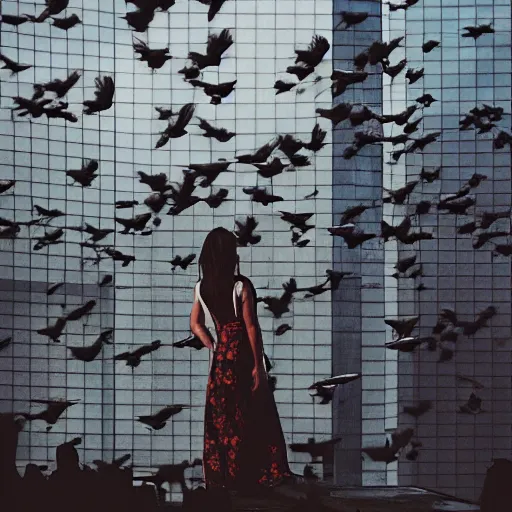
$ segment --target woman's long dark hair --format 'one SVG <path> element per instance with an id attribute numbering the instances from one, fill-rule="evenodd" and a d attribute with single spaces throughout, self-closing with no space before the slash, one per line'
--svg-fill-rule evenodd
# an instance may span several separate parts
<path id="1" fill-rule="evenodd" d="M 234 281 L 234 276 L 239 273 L 239 259 L 237 253 L 237 238 L 233 233 L 222 227 L 219 227 L 212 230 L 206 237 L 198 260 L 199 274 L 199 278 L 202 279 L 201 290 L 201 295 L 211 310 L 210 305 L 214 305 L 214 310 L 220 311 L 222 316 L 222 309 L 227 307 L 227 299 L 232 305 L 232 293 Z M 215 316 L 220 320 L 218 315 L 213 311 Z"/>

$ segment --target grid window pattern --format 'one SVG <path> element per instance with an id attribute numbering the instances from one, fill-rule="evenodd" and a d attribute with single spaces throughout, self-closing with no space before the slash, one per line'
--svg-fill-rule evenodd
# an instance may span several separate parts
<path id="1" fill-rule="evenodd" d="M 383 109 L 395 113 L 402 111 L 427 92 L 437 100 L 412 117 L 411 122 L 423 116 L 417 135 L 441 131 L 438 141 L 428 145 L 423 151 L 405 155 L 394 165 L 384 165 L 384 187 L 395 189 L 418 178 L 421 169 L 441 168 L 440 178 L 432 183 L 419 183 L 406 205 L 388 205 L 384 218 L 395 225 L 407 214 L 413 214 L 419 200 L 430 200 L 434 205 L 428 214 L 414 217 L 413 225 L 434 234 L 434 239 L 422 241 L 411 246 L 386 247 L 386 273 L 391 274 L 396 260 L 417 253 L 417 262 L 423 265 L 423 291 L 415 290 L 419 280 L 386 278 L 386 309 L 390 302 L 400 318 L 419 316 L 419 335 L 430 336 L 443 308 L 454 310 L 461 321 L 473 321 L 479 312 L 492 305 L 498 314 L 473 335 L 459 335 L 456 344 L 442 343 L 445 349 L 455 351 L 452 360 L 439 362 L 440 351 L 418 350 L 411 354 L 400 354 L 398 365 L 398 418 L 400 427 L 414 427 L 416 438 L 423 443 L 416 461 L 399 460 L 398 483 L 405 485 L 420 485 L 470 499 L 479 499 L 486 471 L 493 458 L 510 457 L 511 423 L 510 419 L 511 373 L 509 361 L 510 343 L 511 328 L 510 261 L 504 256 L 493 257 L 493 243 L 508 243 L 500 237 L 475 250 L 471 235 L 456 232 L 463 224 L 481 220 L 483 212 L 499 212 L 511 207 L 510 150 L 493 149 L 493 139 L 500 128 L 510 132 L 511 62 L 510 41 L 511 11 L 509 2 L 499 0 L 482 3 L 465 0 L 426 0 L 409 9 L 390 12 L 388 7 L 383 8 L 383 38 L 388 41 L 406 34 L 402 46 L 392 54 L 392 65 L 406 57 L 408 68 L 424 68 L 424 77 L 409 86 L 402 73 L 393 80 L 384 74 Z M 504 108 L 503 119 L 489 133 L 477 134 L 477 130 L 459 130 L 459 121 L 472 109 L 483 104 Z M 488 177 L 468 194 L 477 202 L 463 216 L 435 210 L 439 199 L 458 192 L 475 172 Z M 475 39 L 462 37 L 463 27 L 492 22 L 495 32 Z M 412 405 L 420 400 L 431 400 L 433 408 L 417 419 L 401 412 L 404 405 Z M 474 415 L 458 412 L 473 392 L 482 400 L 482 413 Z M 486 231 L 510 231 L 509 217 L 499 220 Z M 421 48 L 428 40 L 440 40 L 440 46 L 426 54 Z M 485 387 L 477 389 L 456 375 L 473 378 Z M 391 144 L 384 144 L 385 161 L 390 160 Z M 398 135 L 399 130 L 385 135 Z"/>
<path id="2" fill-rule="evenodd" d="M 234 230 L 234 222 L 254 214 L 261 243 L 239 250 L 242 273 L 251 277 L 259 295 L 280 295 L 283 283 L 294 276 L 301 288 L 324 281 L 326 269 L 333 268 L 331 238 L 325 228 L 332 225 L 332 136 L 329 121 L 318 120 L 327 133 L 326 147 L 311 157 L 311 166 L 263 179 L 250 164 L 237 164 L 217 178 L 212 189 L 228 188 L 228 200 L 213 210 L 203 201 L 175 216 L 166 215 L 167 207 L 158 216 L 162 221 L 149 236 L 121 234 L 115 220 L 150 211 L 144 204 L 150 190 L 136 178 L 138 170 L 150 174 L 165 173 L 171 182 L 182 181 L 182 169 L 193 163 L 208 163 L 256 150 L 278 134 L 290 134 L 307 141 L 316 122 L 315 108 L 330 105 L 330 92 L 320 83 L 306 82 L 304 93 L 287 92 L 276 96 L 273 84 L 293 62 L 295 48 L 306 48 L 315 33 L 332 41 L 332 4 L 329 0 L 265 1 L 246 0 L 227 2 L 211 23 L 207 22 L 207 7 L 197 1 L 179 1 L 166 13 L 157 12 L 146 33 L 133 33 L 122 16 L 130 9 L 123 0 L 72 0 L 63 15 L 76 14 L 83 22 L 65 32 L 47 23 L 25 23 L 17 27 L 2 25 L 0 51 L 15 61 L 33 66 L 12 77 L 2 70 L 0 86 L 0 178 L 17 180 L 13 191 L 0 196 L 0 217 L 25 223 L 36 217 L 35 206 L 61 210 L 66 215 L 53 219 L 48 230 L 89 224 L 101 229 L 115 229 L 106 243 L 135 258 L 126 268 L 108 258 L 93 266 L 94 251 L 79 244 L 87 239 L 82 232 L 65 229 L 64 242 L 34 252 L 34 238 L 44 236 L 43 226 L 22 227 L 16 240 L 1 240 L 1 337 L 13 336 L 11 347 L 0 355 L 1 411 L 28 410 L 31 398 L 79 400 L 48 433 L 42 421 L 29 422 L 20 440 L 19 464 L 52 462 L 56 445 L 75 436 L 84 436 L 78 449 L 84 464 L 129 452 L 139 474 L 148 474 L 156 465 L 191 460 L 202 455 L 204 402 L 208 363 L 208 352 L 174 348 L 172 343 L 188 336 L 193 284 L 197 281 L 197 260 L 185 270 L 171 271 L 170 260 L 179 255 L 198 254 L 206 233 L 219 225 Z M 287 443 L 306 441 L 309 436 L 327 440 L 331 434 L 331 408 L 314 404 L 305 388 L 331 374 L 331 297 L 326 293 L 312 299 L 295 298 L 289 313 L 276 320 L 260 305 L 259 313 L 266 352 L 273 363 L 278 386 L 275 394 Z M 74 69 L 82 71 L 80 79 L 64 99 L 78 120 L 75 124 L 58 119 L 12 117 L 13 96 L 32 97 L 34 84 L 67 77 Z M 218 66 L 205 69 L 201 80 L 215 84 L 237 79 L 234 92 L 215 106 L 201 90 L 186 83 L 178 72 L 184 65 L 189 51 L 204 52 L 208 35 L 229 28 L 234 41 Z M 157 119 L 156 107 L 179 109 L 188 102 L 197 106 L 185 137 L 172 139 L 165 148 L 153 149 L 166 123 Z M 116 85 L 113 107 L 96 115 L 82 115 L 82 101 L 94 98 L 94 79 L 111 75 Z M 58 344 L 35 332 L 91 299 L 97 303 L 89 317 L 68 324 Z M 308 231 L 309 246 L 292 246 L 290 226 L 280 219 L 279 210 L 314 213 L 315 229 Z M 171 403 L 191 404 L 163 429 L 150 434 L 134 417 L 150 414 Z M 115 345 L 105 345 L 99 359 L 87 363 L 72 359 L 69 347 L 90 345 L 101 331 L 113 328 Z M 173 58 L 154 72 L 133 53 L 132 40 L 134 35 L 153 48 L 168 47 Z M 132 370 L 112 356 L 158 339 L 163 345 Z M 79 168 L 88 160 L 99 161 L 98 176 L 89 188 L 73 185 L 64 171 Z M 225 144 L 202 136 L 197 123 L 199 117 L 237 134 Z M 242 188 L 266 185 L 268 192 L 282 196 L 284 201 L 266 206 L 252 201 Z M 41 4 L 3 0 L 2 15 L 40 14 Z M 316 70 L 318 76 L 329 77 L 332 71 L 331 49 Z M 307 457 L 290 453 L 293 471 L 301 472 Z M 115 201 L 138 201 L 134 209 L 115 210 Z M 273 333 L 285 321 L 294 327 L 278 339 Z M 106 274 L 112 274 L 114 287 L 97 287 Z M 66 282 L 52 295 L 45 294 L 49 283 Z M 211 191 L 196 189 L 202 198 Z M 316 188 L 318 195 L 305 200 Z"/>

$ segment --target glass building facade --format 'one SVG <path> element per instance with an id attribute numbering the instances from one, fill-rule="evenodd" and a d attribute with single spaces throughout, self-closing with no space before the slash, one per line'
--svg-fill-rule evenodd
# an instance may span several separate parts
<path id="1" fill-rule="evenodd" d="M 38 206 L 66 214 L 52 219 L 46 230 L 90 225 L 115 230 L 104 243 L 136 258 L 127 267 L 108 258 L 94 266 L 94 251 L 82 244 L 89 235 L 67 228 L 58 244 L 36 249 L 37 238 L 44 236 L 45 226 L 23 226 L 15 239 L 0 238 L 0 340 L 12 336 L 12 344 L 0 352 L 0 412 L 43 409 L 29 400 L 61 398 L 77 401 L 48 433 L 44 421 L 30 421 L 21 435 L 18 452 L 20 468 L 28 462 L 51 465 L 58 444 L 81 435 L 80 456 L 83 463 L 131 454 L 137 475 L 149 474 L 159 465 L 201 458 L 208 353 L 171 345 L 189 335 L 189 316 L 200 248 L 207 232 L 218 225 L 231 229 L 253 214 L 261 242 L 239 249 L 242 273 L 251 277 L 259 296 L 280 296 L 283 283 L 295 276 L 300 289 L 324 282 L 327 268 L 351 273 L 337 290 L 309 298 L 297 292 L 288 312 L 276 319 L 260 303 L 259 312 L 265 347 L 278 382 L 275 394 L 287 443 L 343 437 L 334 450 L 333 467 L 314 465 L 315 472 L 342 485 L 418 485 L 469 498 L 478 498 L 491 459 L 511 456 L 511 376 L 509 358 L 511 331 L 510 260 L 493 254 L 493 243 L 507 243 L 502 237 L 473 248 L 480 231 L 461 235 L 460 226 L 481 221 L 483 212 L 502 212 L 511 206 L 510 147 L 492 148 L 497 131 L 511 129 L 511 6 L 507 0 L 425 0 L 405 9 L 370 0 L 228 0 L 210 23 L 207 18 L 208 7 L 196 0 L 179 0 L 166 12 L 157 12 L 145 33 L 134 33 L 123 18 L 134 7 L 121 0 L 72 0 L 59 17 L 77 15 L 82 22 L 66 31 L 47 21 L 13 26 L 1 20 L 0 53 L 30 68 L 15 74 L 0 70 L 0 180 L 17 180 L 14 187 L 0 195 L 0 218 L 23 223 L 38 218 Z M 167 215 L 167 206 L 148 222 L 149 236 L 122 234 L 115 217 L 125 218 L 151 211 L 144 203 L 151 190 L 136 175 L 165 173 L 170 182 L 181 182 L 187 165 L 209 163 L 254 151 L 281 133 L 308 141 L 316 122 L 326 131 L 326 146 L 316 153 L 304 151 L 312 163 L 269 179 L 261 176 L 253 165 L 237 163 L 219 175 L 211 188 L 195 189 L 201 199 L 226 187 L 228 199 L 215 209 L 202 200 L 178 215 Z M 378 115 L 396 114 L 415 104 L 419 106 L 409 121 L 420 120 L 413 138 L 440 131 L 438 139 L 420 151 L 392 157 L 403 145 L 368 144 L 350 159 L 342 156 L 354 139 L 355 128 L 346 120 L 334 126 L 315 112 L 343 102 L 365 105 Z M 452 309 L 462 321 L 470 321 L 491 304 L 498 313 L 473 335 L 459 334 L 456 344 L 445 340 L 433 352 L 423 348 L 408 354 L 385 349 L 394 332 L 383 320 L 419 316 L 416 333 L 430 337 L 442 309 Z M 343 211 L 359 204 L 372 206 L 355 220 L 364 232 L 380 234 L 382 220 L 395 226 L 411 214 L 412 229 L 431 232 L 434 238 L 409 245 L 377 237 L 352 250 L 325 228 L 339 224 Z M 217 105 L 180 75 L 190 51 L 204 53 L 208 36 L 229 29 L 234 41 L 218 65 L 205 68 L 200 80 L 215 84 L 237 80 L 233 91 Z M 68 77 L 75 69 L 81 73 L 77 83 L 62 99 L 78 121 L 41 117 L 19 117 L 12 110 L 15 97 L 32 98 L 34 85 Z M 354 58 L 377 40 L 387 41 L 404 37 L 389 59 L 392 66 L 406 58 L 405 69 L 392 80 L 378 65 L 364 67 L 369 76 L 332 100 L 329 81 L 333 69 L 354 71 Z M 389 464 L 360 456 L 362 447 L 382 445 L 395 429 L 412 427 L 421 446 L 414 462 L 403 455 Z M 324 36 L 331 46 L 316 70 L 290 91 L 276 95 L 275 81 L 298 81 L 286 71 L 315 35 Z M 165 124 L 154 107 L 177 110 L 189 102 L 197 106 L 187 134 L 154 149 Z M 336 374 L 360 372 L 363 377 L 337 390 L 331 405 L 322 405 L 306 391 L 313 382 Z M 484 104 L 504 108 L 502 119 L 486 133 L 458 129 L 468 111 Z M 487 177 L 466 194 L 476 202 L 463 216 L 436 209 L 436 204 L 449 194 L 456 194 L 476 172 Z M 96 77 L 112 76 L 115 84 L 114 106 L 95 115 L 83 115 L 83 101 L 94 99 Z M 67 324 L 58 343 L 36 332 L 90 300 L 97 301 L 91 315 Z M 164 429 L 150 433 L 135 418 L 174 403 L 193 406 L 176 415 Z M 153 72 L 133 51 L 134 36 L 156 49 L 168 47 L 173 58 Z M 105 345 L 97 359 L 87 364 L 72 358 L 70 347 L 88 346 L 106 329 L 114 329 L 114 345 Z M 403 205 L 383 203 L 383 188 L 395 190 L 440 166 L 440 176 L 430 184 L 420 180 Z M 290 227 L 279 212 L 313 213 L 305 247 L 292 244 Z M 159 339 L 163 345 L 132 370 L 112 356 Z M 84 189 L 65 174 L 92 160 L 98 161 L 98 177 Z M 1 15 L 38 15 L 45 5 L 3 0 Z M 424 274 L 418 278 L 393 277 L 396 261 L 414 255 Z M 284 199 L 265 206 L 252 200 L 243 188 L 261 186 Z M 200 119 L 237 134 L 226 143 L 204 137 Z M 492 22 L 495 32 L 475 39 L 461 37 L 464 27 Z M 368 12 L 367 19 L 350 28 L 341 23 L 341 11 Z M 402 411 L 422 399 L 432 402 L 432 409 L 416 419 Z M 474 415 L 459 412 L 472 393 L 482 400 L 482 412 Z M 197 259 L 187 268 L 172 270 L 171 259 L 194 253 Z M 310 456 L 289 452 L 293 470 L 301 473 Z M 403 126 L 385 122 L 383 137 L 402 135 Z M 483 231 L 511 231 L 508 216 Z M 424 69 L 423 77 L 410 84 L 404 73 L 409 69 Z M 433 203 L 428 213 L 415 215 L 420 200 Z M 426 93 L 436 100 L 426 108 L 415 100 Z M 116 201 L 138 201 L 134 208 L 117 210 Z M 431 39 L 441 44 L 426 53 L 421 46 Z M 285 322 L 293 328 L 278 337 L 274 331 Z M 112 286 L 97 286 L 108 273 L 113 276 Z M 50 296 L 48 284 L 66 283 Z"/>
<path id="2" fill-rule="evenodd" d="M 383 7 L 383 39 L 387 41 L 403 36 L 402 47 L 392 54 L 391 65 L 407 58 L 407 68 L 424 69 L 424 77 L 410 85 L 402 73 L 393 80 L 383 73 L 383 112 L 399 113 L 427 92 L 437 101 L 416 111 L 409 121 L 421 120 L 413 139 L 429 133 L 442 132 L 436 141 L 420 151 L 402 156 L 395 165 L 390 165 L 392 151 L 403 147 L 384 144 L 383 186 L 396 189 L 418 178 L 422 168 L 430 172 L 440 166 L 440 178 L 430 183 L 420 181 L 404 205 L 385 204 L 384 219 L 396 226 L 408 214 L 413 214 L 419 200 L 431 201 L 433 205 L 428 213 L 413 217 L 413 230 L 432 232 L 435 238 L 408 245 L 386 242 L 386 303 L 395 302 L 399 318 L 420 317 L 417 325 L 421 335 L 430 337 L 443 309 L 453 309 L 458 320 L 472 322 L 487 307 L 494 306 L 498 313 L 474 334 L 459 333 L 456 343 L 445 339 L 434 352 L 424 348 L 412 354 L 400 354 L 398 366 L 398 416 L 400 428 L 413 427 L 417 438 L 422 444 L 417 461 L 399 460 L 398 465 L 398 482 L 403 485 L 420 485 L 470 499 L 479 497 L 486 471 L 493 458 L 510 458 L 511 442 L 510 430 L 511 370 L 508 357 L 511 328 L 510 262 L 508 257 L 493 255 L 494 244 L 507 243 L 507 238 L 494 238 L 478 247 L 479 233 L 510 230 L 510 215 L 498 220 L 491 226 L 466 234 L 458 232 L 461 226 L 474 222 L 480 227 L 484 212 L 504 212 L 511 206 L 510 147 L 493 149 L 493 140 L 501 129 L 510 132 L 511 92 L 511 5 L 506 1 L 426 0 L 410 8 L 391 12 L 388 6 Z M 484 104 L 503 108 L 503 118 L 489 131 L 480 134 L 477 129 L 460 130 L 459 122 L 476 107 L 482 109 Z M 463 215 L 435 209 L 440 200 L 459 191 L 475 173 L 487 176 L 477 187 L 473 184 L 467 196 L 476 202 Z M 397 259 L 414 255 L 422 265 L 424 278 L 395 280 L 390 276 Z M 491 23 L 496 32 L 476 38 L 462 37 L 464 27 Z M 400 411 L 420 400 L 432 401 L 432 409 L 416 419 Z M 473 392 L 481 401 L 482 413 L 473 415 L 459 412 Z M 426 52 L 421 46 L 432 40 L 441 42 L 438 47 Z M 388 125 L 388 136 L 402 133 L 400 127 Z M 450 352 L 454 354 L 450 360 L 438 361 Z M 474 378 L 479 385 L 473 385 L 462 377 Z M 426 288 L 422 292 L 415 289 L 421 281 Z"/>
<path id="3" fill-rule="evenodd" d="M 279 134 L 290 134 L 307 142 L 316 121 L 315 107 L 331 106 L 331 97 L 323 82 L 305 81 L 303 93 L 293 91 L 276 95 L 275 81 L 296 79 L 285 71 L 295 60 L 295 49 L 306 49 L 315 33 L 332 43 L 332 3 L 328 1 L 231 1 L 208 23 L 206 6 L 196 1 L 179 1 L 166 12 L 157 12 L 146 33 L 134 33 L 122 17 L 134 7 L 120 0 L 106 2 L 71 0 L 61 17 L 77 14 L 82 22 L 66 31 L 55 27 L 49 19 L 41 23 L 26 22 L 16 27 L 2 22 L 0 46 L 3 56 L 32 67 L 15 75 L 1 70 L 0 151 L 0 178 L 17 180 L 14 188 L 0 196 L 0 217 L 22 223 L 38 217 L 36 206 L 66 213 L 52 220 L 47 230 L 89 224 L 98 228 L 116 230 L 103 242 L 136 259 L 127 266 L 108 258 L 93 266 L 94 251 L 79 244 L 89 238 L 84 232 L 66 229 L 61 243 L 34 250 L 35 238 L 44 236 L 44 226 L 22 226 L 16 240 L 1 239 L 1 338 L 12 336 L 12 344 L 0 354 L 1 411 L 37 412 L 44 407 L 29 400 L 62 398 L 79 401 L 47 433 L 44 421 L 30 421 L 21 435 L 18 453 L 20 468 L 28 462 L 43 464 L 54 460 L 56 445 L 80 435 L 83 441 L 78 448 L 83 463 L 131 454 L 137 474 L 148 474 L 157 466 L 202 457 L 204 401 L 208 366 L 208 351 L 172 347 L 172 343 L 189 336 L 189 316 L 197 274 L 197 259 L 204 237 L 215 226 L 235 229 L 235 222 L 254 214 L 261 243 L 240 248 L 241 272 L 251 277 L 259 295 L 280 296 L 283 283 L 295 276 L 299 288 L 324 282 L 327 269 L 333 268 L 331 238 L 326 228 L 332 225 L 332 167 L 330 122 L 320 119 L 328 144 L 316 154 L 306 152 L 311 165 L 267 179 L 249 164 L 234 164 L 208 188 L 195 190 L 203 198 L 223 187 L 229 190 L 227 200 L 214 210 L 203 201 L 177 215 L 167 215 L 167 206 L 159 213 L 160 226 L 148 222 L 149 236 L 122 234 L 115 217 L 128 218 L 151 210 L 143 204 L 151 190 L 139 181 L 137 172 L 164 173 L 171 182 L 182 182 L 184 168 L 254 151 Z M 277 320 L 260 304 L 259 312 L 265 347 L 277 379 L 275 395 L 287 443 L 306 441 L 310 436 L 323 440 L 331 437 L 331 407 L 316 403 L 307 392 L 308 385 L 331 375 L 331 300 L 329 292 L 308 300 L 299 292 L 287 313 Z M 223 56 L 221 65 L 204 69 L 202 80 L 214 84 L 237 80 L 234 91 L 218 106 L 177 72 L 185 66 L 189 51 L 205 52 L 208 35 L 230 30 L 234 43 Z M 76 69 L 82 75 L 63 100 L 78 120 L 75 124 L 61 119 L 18 117 L 11 110 L 14 97 L 32 98 L 34 85 L 68 77 Z M 156 106 L 176 111 L 189 102 L 197 106 L 187 134 L 156 150 L 155 144 L 168 123 L 157 119 Z M 83 100 L 93 100 L 96 77 L 112 76 L 115 84 L 114 106 L 95 115 L 83 115 Z M 58 343 L 36 332 L 91 299 L 97 302 L 90 316 L 68 323 Z M 279 211 L 314 213 L 307 247 L 292 246 L 290 225 L 281 219 Z M 151 433 L 134 418 L 156 412 L 167 404 L 192 405 L 173 418 L 164 429 Z M 173 58 L 154 72 L 133 53 L 134 35 L 153 48 L 168 48 Z M 89 345 L 106 329 L 114 329 L 114 345 L 105 345 L 98 359 L 87 363 L 72 358 L 70 348 Z M 162 347 L 148 356 L 133 370 L 112 356 L 161 339 Z M 98 177 L 86 189 L 73 182 L 64 171 L 78 169 L 90 160 L 98 160 Z M 1 15 L 38 15 L 45 5 L 4 0 Z M 225 143 L 202 136 L 199 117 L 237 134 Z M 283 201 L 264 206 L 242 191 L 243 187 L 266 186 L 267 192 L 282 196 Z M 171 271 L 171 259 L 195 253 L 197 258 L 188 268 Z M 318 76 L 329 77 L 332 71 L 331 49 L 316 70 Z M 300 472 L 310 457 L 289 452 L 293 470 Z M 133 209 L 115 210 L 115 201 L 139 201 Z M 279 338 L 274 331 L 283 322 L 293 327 Z M 49 283 L 65 282 L 52 296 L 46 293 Z M 98 287 L 106 274 L 113 275 L 113 285 Z"/>

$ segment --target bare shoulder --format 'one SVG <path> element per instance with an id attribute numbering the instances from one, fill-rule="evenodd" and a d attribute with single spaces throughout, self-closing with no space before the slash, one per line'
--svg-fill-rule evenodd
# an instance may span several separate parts
<path id="1" fill-rule="evenodd" d="M 247 277 L 243 275 L 239 275 L 238 283 L 240 287 L 240 292 L 245 296 L 252 296 L 255 300 L 256 296 L 255 289 L 253 284 L 251 280 Z"/>

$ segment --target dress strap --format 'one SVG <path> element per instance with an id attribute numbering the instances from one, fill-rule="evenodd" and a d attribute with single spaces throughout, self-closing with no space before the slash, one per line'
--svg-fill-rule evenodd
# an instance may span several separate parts
<path id="1" fill-rule="evenodd" d="M 238 319 L 239 316 L 238 305 L 240 302 L 241 293 L 243 285 L 242 281 L 236 281 L 234 285 L 233 292 L 233 301 L 235 316 Z"/>

